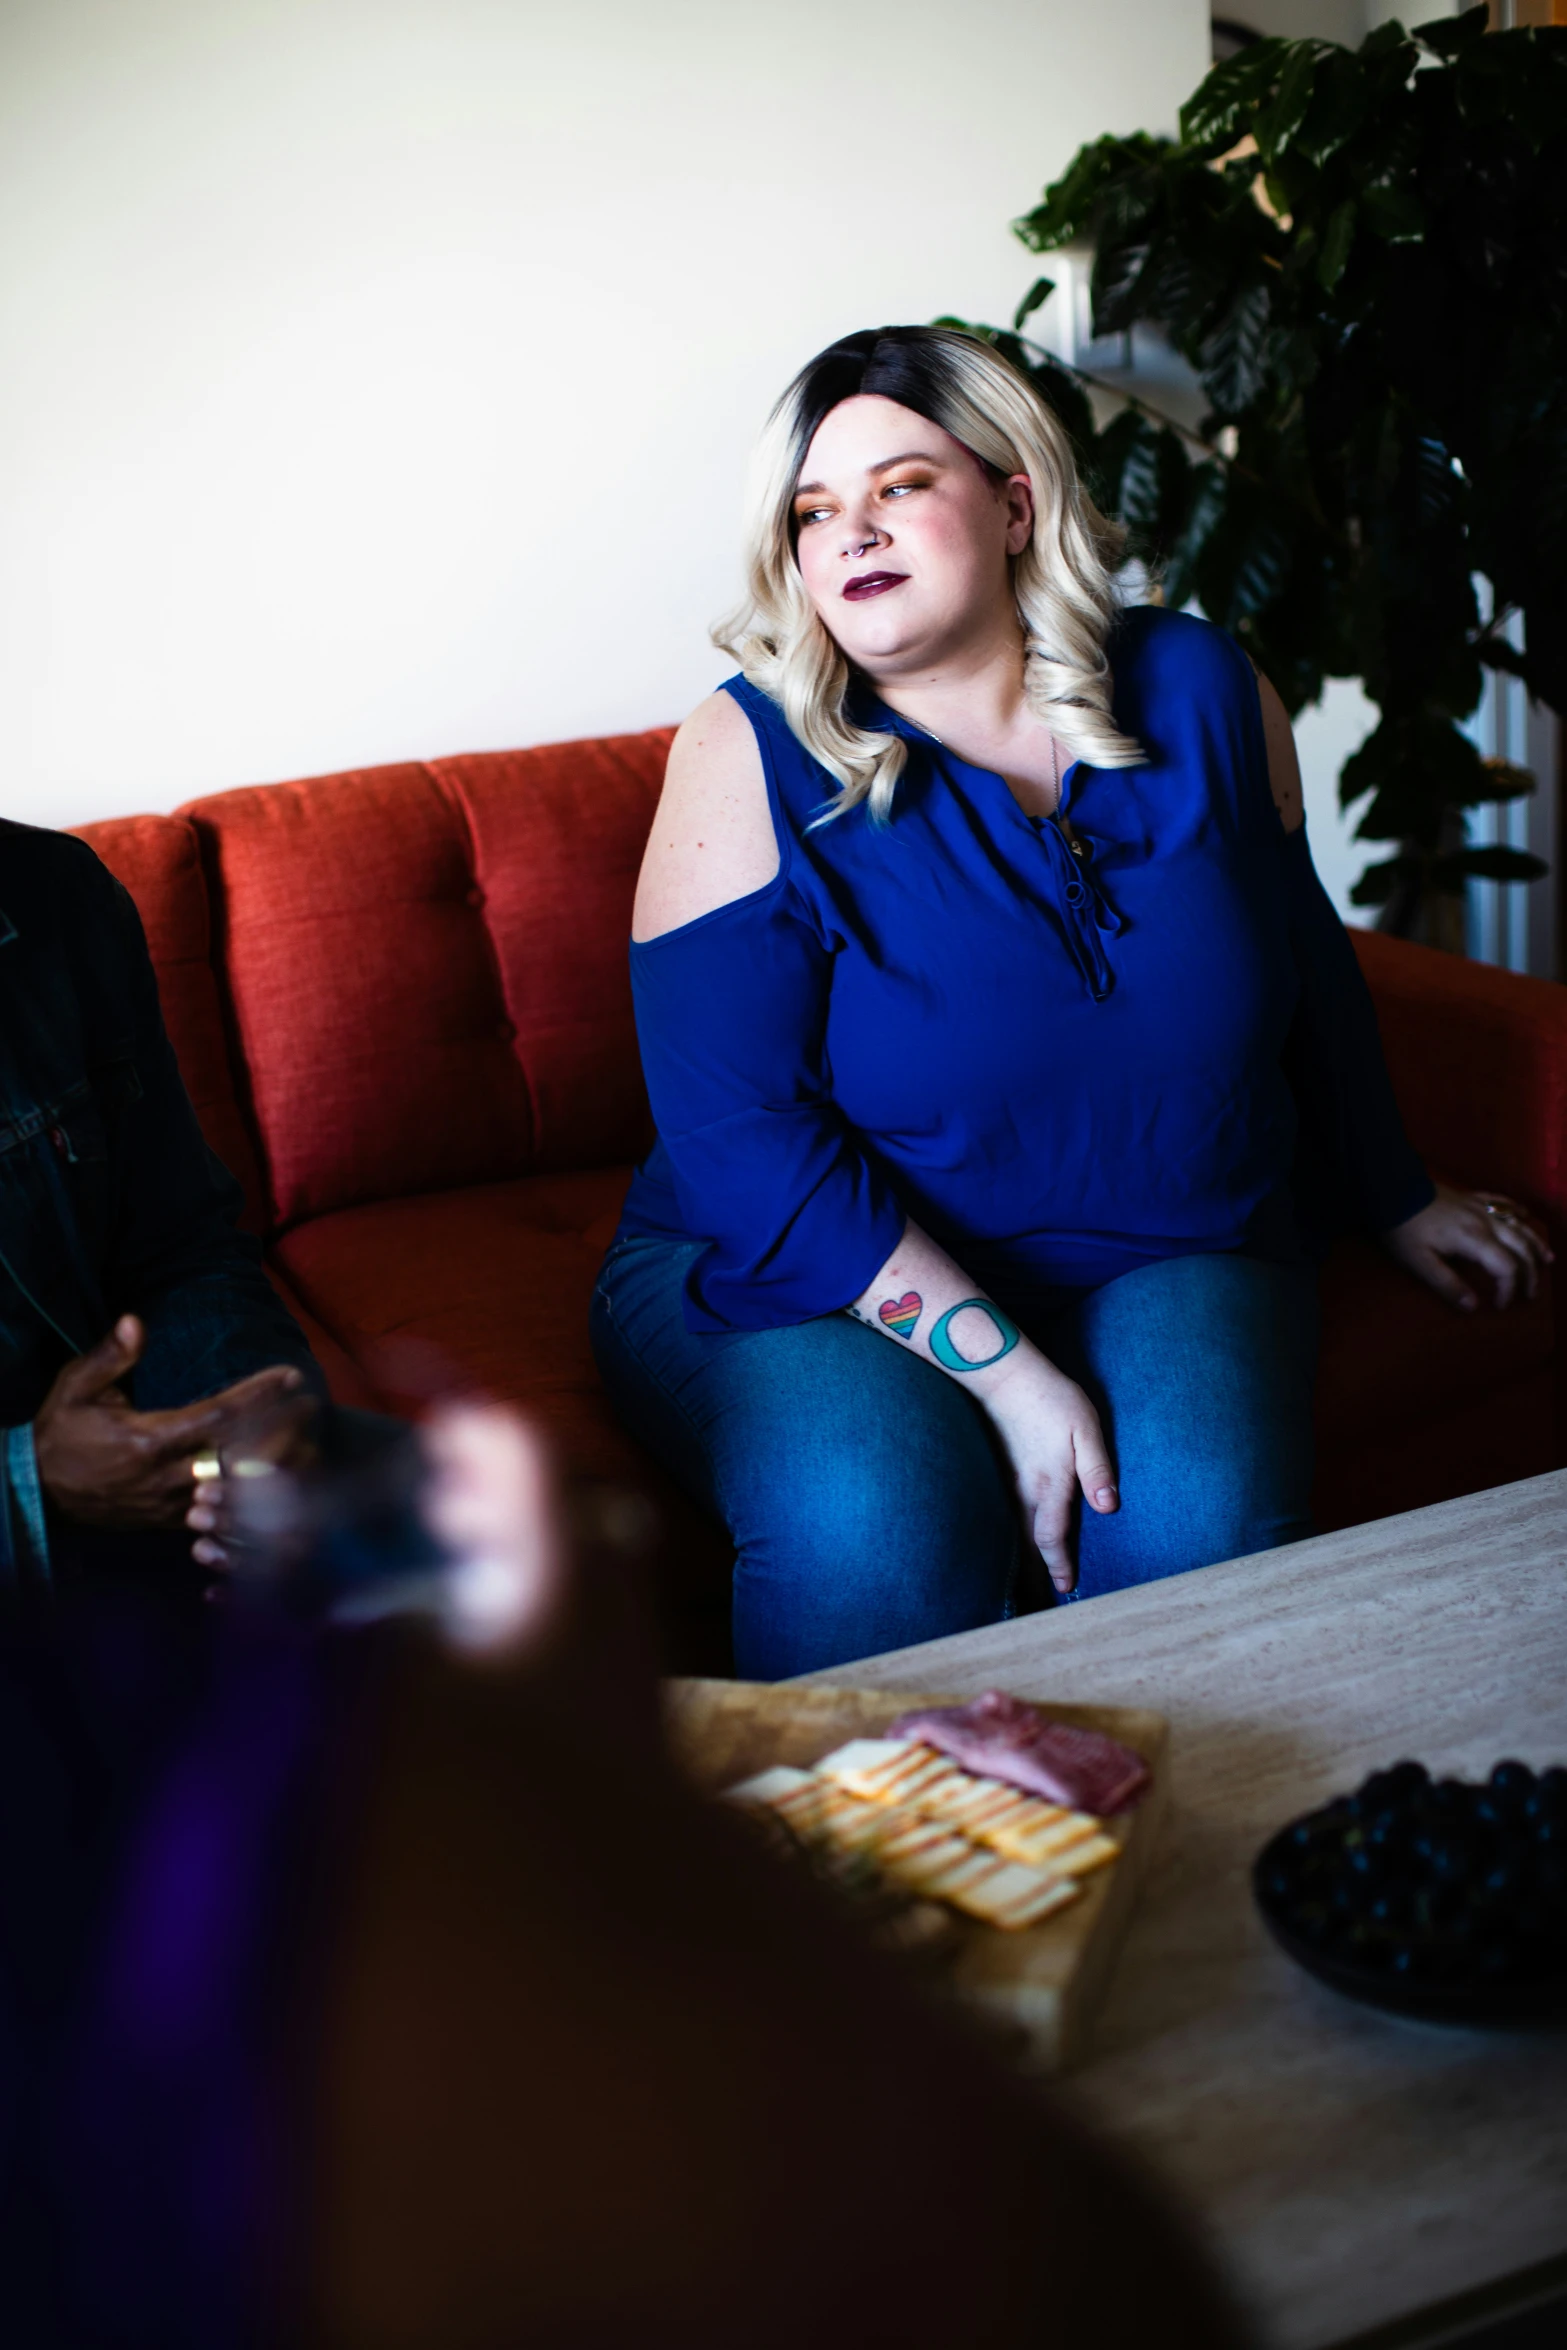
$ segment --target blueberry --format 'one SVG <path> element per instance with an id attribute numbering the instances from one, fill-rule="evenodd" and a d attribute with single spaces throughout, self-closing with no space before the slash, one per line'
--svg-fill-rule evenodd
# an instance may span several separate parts
<path id="1" fill-rule="evenodd" d="M 1474 1873 L 1475 1855 L 1472 1842 L 1458 1830 L 1449 1829 L 1429 1839 L 1429 1858 L 1432 1872 L 1440 1881 L 1450 1884 L 1459 1882 Z"/>
<path id="2" fill-rule="evenodd" d="M 1371 1774 L 1362 1784 L 1355 1798 L 1363 1816 L 1374 1816 L 1382 1813 L 1397 1802 L 1400 1794 L 1397 1771 L 1381 1770 Z"/>
<path id="3" fill-rule="evenodd" d="M 1443 1881 L 1433 1886 L 1425 1901 L 1426 1915 L 1433 1925 L 1447 1930 L 1463 1913 L 1465 1905 L 1461 1886 L 1451 1881 Z"/>
<path id="4" fill-rule="evenodd" d="M 1521 1799 L 1533 1790 L 1535 1783 L 1534 1774 L 1527 1766 L 1515 1760 L 1507 1759 L 1495 1765 L 1490 1774 L 1490 1785 L 1505 1796 L 1514 1799 Z"/>
<path id="5" fill-rule="evenodd" d="M 1388 1794 L 1398 1801 L 1407 1802 L 1429 1784 L 1429 1775 L 1424 1765 L 1405 1759 L 1380 1776 L 1386 1781 Z"/>

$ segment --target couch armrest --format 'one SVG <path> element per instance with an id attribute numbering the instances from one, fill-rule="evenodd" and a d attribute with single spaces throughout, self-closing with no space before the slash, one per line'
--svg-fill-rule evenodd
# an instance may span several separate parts
<path id="1" fill-rule="evenodd" d="M 1567 1231 L 1567 987 L 1486 966 L 1374 932 L 1352 929 L 1350 936 L 1373 997 L 1392 1081 L 1411 1141 L 1432 1168 L 1452 1180 L 1510 1191 Z"/>

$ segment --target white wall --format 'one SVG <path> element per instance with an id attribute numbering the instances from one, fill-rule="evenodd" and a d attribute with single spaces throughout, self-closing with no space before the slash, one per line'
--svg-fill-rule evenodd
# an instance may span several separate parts
<path id="1" fill-rule="evenodd" d="M 1420 25 L 1457 12 L 1473 0 L 1214 0 L 1213 13 L 1270 37 L 1327 39 L 1356 48 L 1369 32 L 1391 17 L 1397 17 L 1405 26 Z"/>
<path id="2" fill-rule="evenodd" d="M 746 449 L 768 403 L 806 355 L 853 326 L 951 311 L 1004 320 L 1035 270 L 1007 227 L 1084 139 L 1107 129 L 1166 128 L 1207 67 L 1204 0 L 521 0 L 4 0 L 0 39 L 0 806 L 51 825 L 172 803 L 206 789 L 359 763 L 639 726 L 679 716 L 723 671 L 704 633 L 737 586 L 735 514 Z"/>

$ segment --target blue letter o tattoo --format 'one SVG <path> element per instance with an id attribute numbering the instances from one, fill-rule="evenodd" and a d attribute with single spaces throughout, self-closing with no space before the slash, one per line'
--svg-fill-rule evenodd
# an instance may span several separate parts
<path id="1" fill-rule="evenodd" d="M 941 1316 L 931 1331 L 929 1345 L 934 1358 L 945 1370 L 962 1375 L 988 1367 L 1004 1358 L 1019 1342 L 1020 1332 L 994 1304 L 984 1298 L 972 1298 L 959 1302 Z M 959 1354 L 949 1334 L 949 1326 L 956 1316 L 971 1307 L 977 1307 L 990 1317 L 1001 1335 L 1001 1343 L 994 1353 L 977 1361 L 967 1360 Z"/>

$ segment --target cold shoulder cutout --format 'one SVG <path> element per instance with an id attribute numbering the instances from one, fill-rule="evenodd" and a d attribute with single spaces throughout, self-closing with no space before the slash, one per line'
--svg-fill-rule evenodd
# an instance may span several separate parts
<path id="1" fill-rule="evenodd" d="M 769 885 L 782 866 L 781 843 L 754 729 L 730 695 L 720 689 L 699 705 L 678 731 L 669 756 L 664 785 L 640 872 L 633 918 L 633 943 L 649 944 Z"/>

